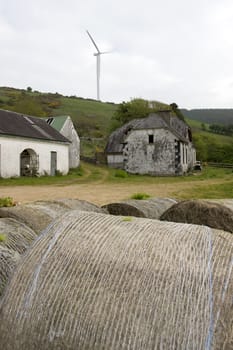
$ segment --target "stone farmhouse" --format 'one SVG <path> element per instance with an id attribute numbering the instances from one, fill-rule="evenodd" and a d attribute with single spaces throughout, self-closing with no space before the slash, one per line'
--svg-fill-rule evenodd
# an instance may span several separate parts
<path id="1" fill-rule="evenodd" d="M 196 158 L 196 152 L 192 142 L 192 135 L 189 126 L 172 112 L 168 111 L 152 113 L 147 117 L 143 119 L 134 119 L 113 132 L 110 136 L 106 148 L 107 162 L 110 167 L 123 169 L 129 173 L 136 174 L 146 174 L 162 176 L 173 175 L 183 175 L 193 168 Z"/>
<path id="2" fill-rule="evenodd" d="M 47 123 L 43 119 L 30 116 L 5 110 L 0 110 L 0 176 L 4 178 L 22 176 L 45 175 L 43 174 L 55 175 L 57 171 L 63 174 L 67 174 L 69 170 L 69 147 L 70 141 Z"/>
<path id="3" fill-rule="evenodd" d="M 69 168 L 75 168 L 79 166 L 80 162 L 80 140 L 78 135 L 73 124 L 72 120 L 70 116 L 59 116 L 55 117 L 51 117 L 47 119 L 47 123 L 53 127 L 70 141 L 69 148 Z"/>

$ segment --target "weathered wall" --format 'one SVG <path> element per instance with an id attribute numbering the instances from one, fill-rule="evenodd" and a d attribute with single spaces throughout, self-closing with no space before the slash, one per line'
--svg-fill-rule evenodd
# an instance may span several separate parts
<path id="1" fill-rule="evenodd" d="M 120 168 L 120 169 L 124 167 L 123 160 L 123 156 L 122 154 L 118 154 L 112 155 L 114 154 L 108 154 L 107 157 L 107 163 L 109 167 L 116 168 Z"/>
<path id="2" fill-rule="evenodd" d="M 51 169 L 51 152 L 57 152 L 57 169 L 64 174 L 68 173 L 69 168 L 68 153 L 68 144 L 61 143 L 55 142 L 50 142 L 42 140 L 37 140 L 22 138 L 0 136 L 0 176 L 5 178 L 9 177 L 20 176 L 20 155 L 24 149 L 30 149 L 34 150 L 39 157 L 39 168 L 38 173 L 42 176 L 45 172 L 50 175 Z"/>
<path id="3" fill-rule="evenodd" d="M 143 130 L 134 130 L 127 136 L 126 141 L 127 143 L 123 150 L 124 166 L 125 170 L 130 173 L 158 175 L 182 175 L 192 168 L 195 160 L 195 151 L 191 143 L 187 143 L 179 142 L 177 145 L 177 139 L 175 135 L 168 130 L 164 129 L 147 129 Z M 149 143 L 149 135 L 153 135 L 153 142 Z"/>
<path id="4" fill-rule="evenodd" d="M 70 117 L 68 117 L 61 130 L 61 134 L 67 138 L 71 143 L 69 146 L 69 168 L 75 168 L 79 166 L 80 162 L 80 140 L 78 135 L 75 129 L 72 121 Z"/>
<path id="5" fill-rule="evenodd" d="M 125 146 L 123 154 L 125 159 L 125 170 L 130 173 L 146 174 L 159 175 L 171 175 L 175 174 L 175 137 L 170 131 L 161 129 L 149 129 L 147 130 L 135 130 L 130 133 L 126 139 L 127 145 Z M 154 141 L 153 143 L 149 143 L 149 135 L 153 135 Z"/>

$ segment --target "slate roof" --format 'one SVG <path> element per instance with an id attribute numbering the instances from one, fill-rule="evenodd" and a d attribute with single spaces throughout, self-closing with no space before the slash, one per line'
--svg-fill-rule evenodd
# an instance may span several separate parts
<path id="1" fill-rule="evenodd" d="M 6 110 L 0 110 L 0 136 L 2 135 L 29 138 L 68 143 L 70 142 L 69 140 L 48 124 L 47 124 L 45 119 L 43 119 L 27 115 Z"/>
<path id="2" fill-rule="evenodd" d="M 181 120 L 175 115 L 171 112 L 160 112 L 156 113 L 151 113 L 148 117 L 141 119 L 135 119 L 129 122 L 116 130 L 110 135 L 106 149 L 106 153 L 122 153 L 126 136 L 131 130 L 154 129 L 168 129 L 180 140 L 187 143 L 189 140 L 186 135 L 187 135 L 187 131 L 188 127 L 186 123 Z"/>

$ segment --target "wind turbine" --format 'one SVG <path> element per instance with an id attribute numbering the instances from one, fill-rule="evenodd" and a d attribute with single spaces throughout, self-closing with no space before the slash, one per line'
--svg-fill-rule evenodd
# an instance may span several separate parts
<path id="1" fill-rule="evenodd" d="M 100 51 L 92 36 L 91 35 L 87 29 L 86 31 L 90 39 L 95 47 L 97 51 L 98 52 L 94 53 L 94 56 L 96 56 L 96 64 L 97 82 L 97 100 L 100 100 L 100 56 L 103 54 L 109 53 L 109 51 L 103 52 Z"/>

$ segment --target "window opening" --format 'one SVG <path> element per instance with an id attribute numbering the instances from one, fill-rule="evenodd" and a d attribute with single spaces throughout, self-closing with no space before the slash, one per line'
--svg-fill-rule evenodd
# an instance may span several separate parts
<path id="1" fill-rule="evenodd" d="M 152 143 L 154 143 L 154 135 L 149 135 L 149 141 L 150 145 Z"/>

